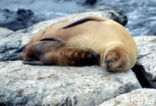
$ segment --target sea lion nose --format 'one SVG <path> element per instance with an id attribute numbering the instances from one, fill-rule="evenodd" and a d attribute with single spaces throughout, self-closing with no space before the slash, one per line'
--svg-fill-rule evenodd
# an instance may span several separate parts
<path id="1" fill-rule="evenodd" d="M 113 56 L 109 54 L 109 55 L 106 56 L 104 62 L 106 66 L 106 69 L 111 69 L 112 65 L 117 61 L 117 57 L 115 56 Z"/>
<path id="2" fill-rule="evenodd" d="M 114 60 L 105 60 L 104 62 L 106 66 L 106 69 L 110 69 L 111 67 L 114 62 Z"/>
<path id="3" fill-rule="evenodd" d="M 105 62 L 106 65 L 106 69 L 111 69 L 112 65 L 113 65 L 113 61 L 107 61 L 109 62 Z"/>

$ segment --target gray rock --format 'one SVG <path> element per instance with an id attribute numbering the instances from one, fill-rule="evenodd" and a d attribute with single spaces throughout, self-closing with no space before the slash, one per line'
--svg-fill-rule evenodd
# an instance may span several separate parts
<path id="1" fill-rule="evenodd" d="M 83 67 L 77 67 L 43 66 L 35 66 L 23 65 L 21 61 L 14 62 L 0 62 L 0 103 L 10 105 L 31 105 L 29 106 L 36 105 L 48 105 L 55 106 L 53 105 L 63 106 L 61 105 L 70 106 L 74 105 L 79 106 L 92 106 L 100 104 L 104 101 L 119 95 L 123 93 L 128 92 L 141 87 L 133 72 L 130 70 L 125 72 L 119 73 L 112 73 L 104 71 L 101 67 L 97 66 Z"/>
<path id="2" fill-rule="evenodd" d="M 151 86 L 156 88 L 156 36 L 142 36 L 138 37 L 135 37 L 135 40 L 137 44 L 139 52 L 139 56 L 137 62 L 138 69 L 136 66 L 136 70 L 137 69 L 141 70 L 139 71 L 143 73 L 145 77 L 148 81 Z"/>
<path id="3" fill-rule="evenodd" d="M 16 30 L 27 28 L 27 27 L 32 25 L 42 20 L 43 19 L 41 19 L 34 14 L 32 10 L 28 9 L 29 10 L 25 9 L 18 9 L 17 11 L 13 11 L 9 9 L 2 9 L 4 10 L 0 10 L 0 27 L 2 27 L 14 30 L 14 31 L 18 31 Z"/>
<path id="4" fill-rule="evenodd" d="M 13 31 L 5 28 L 1 28 L 0 26 L 0 35 L 1 39 L 2 37 L 7 35 L 8 34 L 13 33 Z"/>
<path id="5" fill-rule="evenodd" d="M 0 39 L 0 60 L 1 60 L 5 59 L 8 55 L 12 54 L 15 50 L 24 45 L 27 44 L 30 39 L 30 37 L 33 35 L 28 33 L 24 33 L 12 32 L 10 33 L 9 29 L 7 32 L 2 35 L 3 37 L 4 38 Z"/>
<path id="6" fill-rule="evenodd" d="M 131 92 L 124 94 L 120 95 L 116 97 L 106 101 L 99 105 L 100 106 L 156 106 L 156 89 L 138 89 L 136 90 L 135 90 Z"/>
<path id="7" fill-rule="evenodd" d="M 134 39 L 137 45 L 139 54 L 139 58 L 152 53 L 152 52 L 156 52 L 156 36 L 136 36 L 138 37 L 134 37 Z"/>

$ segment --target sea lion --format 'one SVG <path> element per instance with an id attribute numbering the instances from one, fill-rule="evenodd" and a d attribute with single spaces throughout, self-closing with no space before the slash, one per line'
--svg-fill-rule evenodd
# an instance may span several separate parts
<path id="1" fill-rule="evenodd" d="M 74 53 L 75 48 L 80 49 L 75 52 L 81 51 L 86 51 L 84 52 L 82 53 L 89 53 L 87 51 L 89 51 L 91 60 L 96 59 L 93 57 L 99 57 L 99 60 L 100 64 L 105 70 L 110 71 L 116 72 L 117 71 L 121 72 L 122 71 L 127 70 L 133 67 L 136 61 L 137 57 L 137 48 L 135 43 L 133 39 L 127 30 L 121 25 L 113 20 L 102 17 L 92 16 L 88 16 L 87 18 L 81 19 L 77 21 L 72 21 L 66 22 L 52 26 L 44 30 L 39 32 L 34 36 L 33 36 L 25 50 L 24 49 L 25 53 L 26 56 L 29 52 L 27 54 L 27 47 L 30 45 L 34 45 L 34 43 L 39 42 L 43 42 L 40 40 L 44 39 L 53 38 L 63 40 L 61 41 L 66 42 L 55 50 L 51 50 L 53 51 L 60 51 L 55 54 L 56 59 L 52 58 L 52 54 L 48 55 L 50 56 L 47 56 L 48 61 L 54 61 L 58 59 L 57 56 L 64 50 L 64 54 L 68 54 L 69 50 L 65 48 L 70 48 L 70 51 L 74 51 L 72 52 Z M 25 58 L 24 61 L 29 61 L 29 59 Z M 66 49 L 60 49 L 58 50 L 58 48 L 62 48 L 63 47 Z M 69 58 L 66 62 L 68 63 L 67 61 L 71 61 Z M 69 64 L 65 64 L 65 63 L 62 65 L 71 65 Z M 56 61 L 56 64 L 60 65 L 58 61 L 58 64 Z M 33 62 L 28 62 L 28 64 L 30 63 L 31 64 Z M 96 53 L 97 55 L 94 54 Z M 79 57 L 78 55 L 77 58 Z M 81 59 L 84 60 L 86 59 Z M 51 63 L 46 63 L 49 64 Z"/>

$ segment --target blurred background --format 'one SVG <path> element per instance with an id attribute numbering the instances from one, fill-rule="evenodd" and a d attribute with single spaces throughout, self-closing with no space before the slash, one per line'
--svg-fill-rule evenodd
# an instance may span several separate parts
<path id="1" fill-rule="evenodd" d="M 0 0 L 0 27 L 5 27 L 9 29 L 11 29 L 15 31 L 21 29 L 26 28 L 40 21 L 47 20 L 59 17 L 68 15 L 69 14 L 80 12 L 91 8 L 96 8 L 100 6 L 106 6 L 115 10 L 120 9 L 124 11 L 128 18 L 128 23 L 126 26 L 132 35 L 138 36 L 141 35 L 156 35 L 156 0 Z"/>

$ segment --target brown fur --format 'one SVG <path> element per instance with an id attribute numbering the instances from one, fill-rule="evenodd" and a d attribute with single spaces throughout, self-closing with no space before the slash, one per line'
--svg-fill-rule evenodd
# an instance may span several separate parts
<path id="1" fill-rule="evenodd" d="M 96 56 L 97 58 L 97 55 L 93 50 L 84 48 L 76 48 L 65 46 L 65 44 L 64 42 L 52 41 L 39 41 L 32 43 L 27 46 L 24 51 L 24 55 L 23 59 L 25 64 L 40 65 L 72 65 L 76 66 L 87 65 L 91 65 L 95 63 L 97 63 Z"/>
<path id="2" fill-rule="evenodd" d="M 104 67 L 105 70 L 110 71 L 122 71 L 127 70 L 133 67 L 136 61 L 137 55 L 137 49 L 136 45 L 134 41 L 128 32 L 123 26 L 112 20 L 100 17 L 92 16 L 88 17 L 92 19 L 94 19 L 89 21 L 78 24 L 79 25 L 72 26 L 68 28 L 62 28 L 65 26 L 69 24 L 73 23 L 73 21 L 63 23 L 55 25 L 37 33 L 31 40 L 25 50 L 25 54 L 24 59 L 26 61 L 32 60 L 27 57 L 28 54 L 33 54 L 31 53 L 38 44 L 38 43 L 42 45 L 41 41 L 39 40 L 50 37 L 54 37 L 60 39 L 66 43 L 62 44 L 58 43 L 59 46 L 53 48 L 53 44 L 50 44 L 51 47 L 52 45 L 52 49 L 50 49 L 45 46 L 42 47 L 46 47 L 38 51 L 42 53 L 40 53 L 34 54 L 32 57 L 43 62 L 48 64 L 69 65 L 75 65 L 79 64 L 84 63 L 91 58 L 91 60 L 95 59 L 94 51 L 98 54 L 100 55 L 100 63 L 102 67 Z M 89 59 L 87 56 L 88 56 L 88 51 L 91 55 Z M 48 43 L 52 41 L 47 41 L 47 43 Z M 27 48 L 32 48 L 30 49 Z M 37 54 L 42 54 L 40 55 Z"/>

